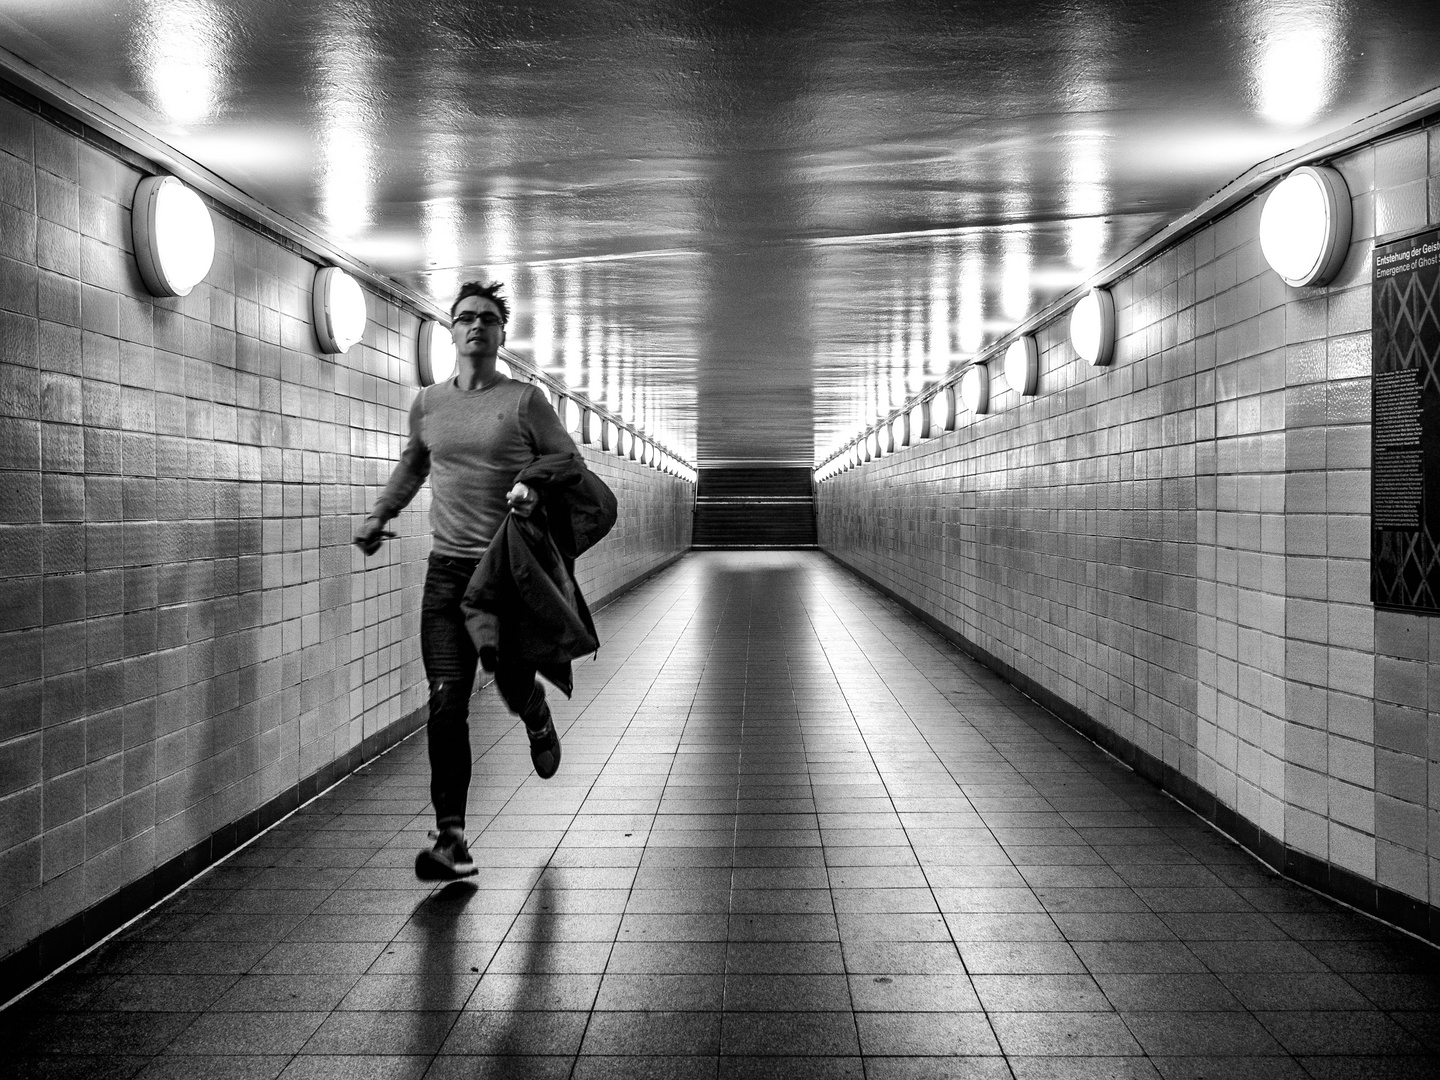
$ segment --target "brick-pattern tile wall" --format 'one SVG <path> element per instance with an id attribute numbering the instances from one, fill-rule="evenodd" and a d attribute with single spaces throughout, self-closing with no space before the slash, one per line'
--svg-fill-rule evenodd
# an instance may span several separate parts
<path id="1" fill-rule="evenodd" d="M 253 811 L 423 705 L 424 683 L 418 648 L 419 600 L 428 548 L 425 489 L 401 518 L 402 538 L 368 561 L 348 543 L 400 452 L 415 384 L 412 360 L 418 318 L 391 298 L 368 293 L 370 324 L 362 343 L 337 359 L 320 354 L 310 327 L 310 294 L 317 263 L 302 251 L 216 210 L 217 256 L 206 281 L 183 299 L 153 299 L 143 288 L 130 250 L 130 207 L 135 185 L 150 169 L 125 151 L 0 100 L 0 958 Z M 616 532 L 581 561 L 582 587 L 597 599 L 687 546 L 691 486 L 634 463 L 591 455 L 625 508 Z"/>
<path id="2" fill-rule="evenodd" d="M 1440 620 L 1376 611 L 1369 602 L 1370 396 L 1370 259 L 1375 240 L 1440 221 L 1440 134 L 1430 128 L 1386 139 L 1335 161 L 1351 188 L 1355 221 L 1353 248 L 1338 278 L 1324 288 L 1290 290 L 1265 264 L 1257 238 L 1262 199 L 1250 200 L 1115 283 L 1119 343 L 1112 367 L 1095 370 L 1074 357 L 1063 317 L 1040 330 L 1041 391 L 1034 399 L 1018 399 L 995 364 L 991 415 L 962 418 L 958 429 L 822 483 L 817 503 L 822 546 L 1192 781 L 1266 833 L 1309 855 L 1433 905 L 1440 890 Z"/>
<path id="3" fill-rule="evenodd" d="M 633 461 L 588 446 L 581 449 L 590 468 L 613 489 L 620 507 L 615 529 L 576 562 L 576 578 L 583 594 L 593 606 L 688 550 L 691 543 L 695 485 Z"/>

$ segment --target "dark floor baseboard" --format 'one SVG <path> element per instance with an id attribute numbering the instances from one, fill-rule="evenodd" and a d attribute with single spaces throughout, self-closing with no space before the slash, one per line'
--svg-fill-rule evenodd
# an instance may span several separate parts
<path id="1" fill-rule="evenodd" d="M 1124 738 L 951 627 L 859 569 L 826 550 L 833 561 L 893 601 L 1102 748 L 1172 796 L 1279 873 L 1434 944 L 1440 945 L 1440 909 L 1295 849 L 1222 803 L 1191 779 Z"/>
<path id="2" fill-rule="evenodd" d="M 587 603 L 593 613 L 624 594 L 668 568 L 684 556 L 691 549 L 685 548 L 668 557 L 628 582 L 594 600 L 587 599 Z"/>
<path id="3" fill-rule="evenodd" d="M 204 840 L 62 924 L 47 930 L 16 952 L 0 960 L 0 1004 L 34 985 L 306 802 L 425 725 L 426 709 L 421 708 L 387 726 L 321 769 L 238 820 L 221 827 Z"/>

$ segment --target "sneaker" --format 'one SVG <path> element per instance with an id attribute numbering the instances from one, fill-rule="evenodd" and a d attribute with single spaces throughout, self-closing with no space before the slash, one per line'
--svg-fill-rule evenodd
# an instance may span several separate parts
<path id="1" fill-rule="evenodd" d="M 546 720 L 543 726 L 536 728 L 526 728 L 530 743 L 530 756 L 536 772 L 542 779 L 548 779 L 555 775 L 558 770 L 561 759 L 561 744 L 552 720 L 547 711 Z"/>
<path id="2" fill-rule="evenodd" d="M 447 829 L 441 832 L 432 831 L 427 835 L 434 843 L 433 847 L 422 850 L 416 857 L 415 870 L 417 877 L 423 880 L 455 880 L 476 875 L 478 871 L 470 856 L 463 830 Z"/>

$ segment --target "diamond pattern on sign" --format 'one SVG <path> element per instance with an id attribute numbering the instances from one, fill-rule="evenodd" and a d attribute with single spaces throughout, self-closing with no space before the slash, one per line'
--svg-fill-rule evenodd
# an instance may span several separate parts
<path id="1" fill-rule="evenodd" d="M 1383 490 L 1380 477 L 1372 471 L 1372 601 L 1378 605 L 1440 613 L 1440 500 L 1440 379 L 1440 234 L 1439 230 L 1376 247 L 1372 275 L 1372 348 L 1374 373 L 1414 371 L 1419 389 L 1420 458 L 1425 493 L 1421 500 L 1420 529 L 1406 530 L 1375 527 L 1375 509 L 1381 499 L 1397 497 L 1395 492 Z M 1382 452 L 1372 429 L 1372 462 Z"/>

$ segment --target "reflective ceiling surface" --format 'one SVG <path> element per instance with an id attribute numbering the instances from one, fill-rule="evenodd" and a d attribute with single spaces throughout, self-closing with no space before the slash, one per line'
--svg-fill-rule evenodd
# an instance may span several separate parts
<path id="1" fill-rule="evenodd" d="M 129 120 L 357 259 L 443 305 L 462 279 L 505 279 L 518 300 L 509 346 L 701 465 L 748 460 L 808 464 L 1196 205 L 1255 164 L 1440 84 L 1440 4 L 1432 0 L 1043 0 L 1011 5 L 985 0 L 557 0 L 529 4 L 388 0 L 0 0 L 0 45 Z"/>

